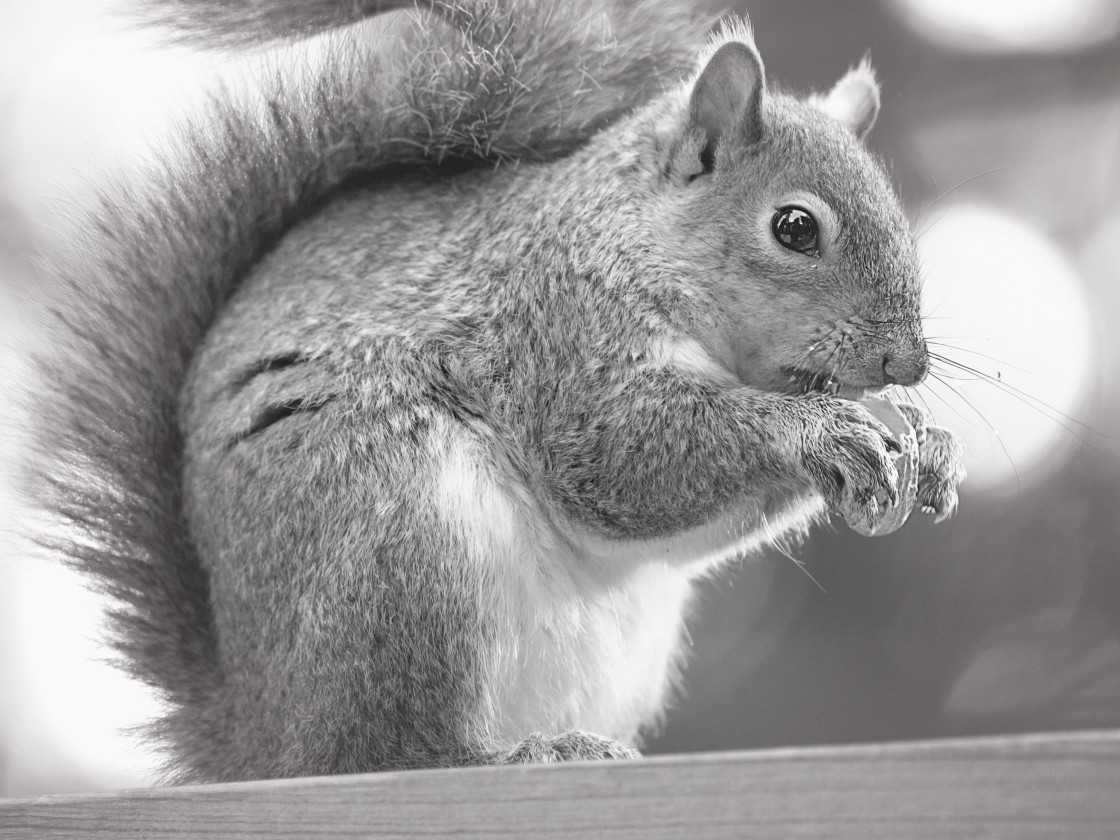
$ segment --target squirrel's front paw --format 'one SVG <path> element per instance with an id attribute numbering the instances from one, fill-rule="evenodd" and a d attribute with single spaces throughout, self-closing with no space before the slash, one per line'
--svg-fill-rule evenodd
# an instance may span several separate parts
<path id="1" fill-rule="evenodd" d="M 511 751 L 504 759 L 504 764 L 550 763 L 565 761 L 640 758 L 640 752 L 618 741 L 578 730 L 571 730 L 553 737 L 546 737 L 538 733 L 530 735 Z"/>
<path id="2" fill-rule="evenodd" d="M 865 407 L 851 400 L 823 398 L 814 400 L 815 410 L 821 411 L 823 423 L 819 433 L 806 442 L 804 465 L 824 496 L 830 508 L 841 513 L 853 528 L 865 533 L 873 532 L 884 511 L 897 505 L 899 501 L 899 476 L 894 457 L 901 450 L 890 430 Z"/>
<path id="3" fill-rule="evenodd" d="M 917 502 L 924 513 L 935 515 L 935 522 L 942 522 L 955 512 L 958 501 L 958 487 L 966 476 L 963 460 L 963 443 L 957 434 L 948 429 L 933 424 L 927 412 L 918 406 L 899 403 L 897 408 L 902 411 L 914 429 L 919 447 L 917 497 Z"/>
<path id="4" fill-rule="evenodd" d="M 895 494 L 885 505 L 879 497 L 869 502 L 857 495 L 828 497 L 833 509 L 842 515 L 852 529 L 867 536 L 887 534 L 901 527 L 915 507 L 935 516 L 938 523 L 953 514 L 957 504 L 957 489 L 965 474 L 962 458 L 963 448 L 960 438 L 949 430 L 931 423 L 928 413 L 914 405 L 899 403 L 880 397 L 871 397 L 858 404 L 880 420 L 891 437 L 891 458 L 897 471 L 894 484 Z"/>

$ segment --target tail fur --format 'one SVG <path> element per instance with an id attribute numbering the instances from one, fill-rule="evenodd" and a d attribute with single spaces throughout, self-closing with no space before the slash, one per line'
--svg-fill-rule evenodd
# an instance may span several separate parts
<path id="1" fill-rule="evenodd" d="M 42 401 L 40 491 L 44 503 L 68 522 L 68 537 L 53 546 L 120 604 L 113 616 L 115 642 L 128 670 L 163 693 L 169 710 L 155 732 L 171 746 L 175 767 L 190 768 L 199 745 L 222 743 L 228 726 L 215 699 L 223 680 L 210 618 L 207 580 L 184 529 L 181 505 L 181 439 L 177 423 L 178 397 L 187 366 L 213 318 L 247 270 L 293 225 L 350 180 L 392 165 L 482 165 L 562 155 L 580 145 L 597 128 L 650 96 L 667 80 L 684 74 L 708 24 L 686 9 L 667 2 L 603 4 L 586 2 L 444 4 L 377 22 L 386 28 L 365 47 L 355 38 L 335 40 L 326 72 L 312 83 L 277 82 L 262 108 L 238 107 L 228 95 L 214 100 L 212 117 L 189 132 L 182 146 L 143 183 L 119 187 L 93 212 L 82 256 L 55 267 L 59 351 L 42 364 L 50 392 Z M 397 5 L 366 0 L 269 1 L 165 0 L 154 8 L 196 40 L 227 45 L 286 40 L 358 21 Z"/>

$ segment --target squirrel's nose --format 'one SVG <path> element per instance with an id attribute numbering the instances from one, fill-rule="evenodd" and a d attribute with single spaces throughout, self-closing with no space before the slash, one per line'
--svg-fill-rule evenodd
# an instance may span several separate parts
<path id="1" fill-rule="evenodd" d="M 904 386 L 916 385 L 922 381 L 928 372 L 929 364 L 928 350 L 923 345 L 920 349 L 913 352 L 900 353 L 890 350 L 883 353 L 882 360 L 882 369 L 884 381 L 888 384 L 894 384 Z"/>

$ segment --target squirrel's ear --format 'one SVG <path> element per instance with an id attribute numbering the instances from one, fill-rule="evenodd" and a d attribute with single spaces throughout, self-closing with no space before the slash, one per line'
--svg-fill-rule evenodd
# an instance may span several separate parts
<path id="1" fill-rule="evenodd" d="M 689 119 L 691 127 L 700 129 L 706 139 L 704 152 L 710 156 L 721 137 L 733 133 L 751 144 L 762 137 L 762 98 L 764 90 L 764 74 L 762 61 L 750 40 L 729 40 L 717 48 L 708 59 L 693 86 L 689 106 Z"/>
<path id="2" fill-rule="evenodd" d="M 880 89 L 869 60 L 865 58 L 858 66 L 852 69 L 838 81 L 827 95 L 815 98 L 815 104 L 825 113 L 847 126 L 861 139 L 865 138 L 875 123 L 880 107 Z"/>

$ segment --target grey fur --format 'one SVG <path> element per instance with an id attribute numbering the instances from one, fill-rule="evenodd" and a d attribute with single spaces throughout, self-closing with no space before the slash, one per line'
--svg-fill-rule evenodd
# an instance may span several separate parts
<path id="1" fill-rule="evenodd" d="M 418 0 L 306 0 L 299 3 L 258 2 L 254 0 L 162 0 L 156 3 L 136 2 L 128 11 L 137 19 L 162 27 L 175 38 L 193 45 L 212 48 L 244 48 L 308 37 L 366 20 L 379 14 L 396 10 L 431 9 L 435 7 L 455 7 L 455 3 L 425 2 Z"/>
<path id="2" fill-rule="evenodd" d="M 596 5 L 486 4 L 396 20 L 370 53 L 358 48 L 308 91 L 279 86 L 266 121 L 219 102 L 216 137 L 201 129 L 161 182 L 108 200 L 98 218 L 93 257 L 56 272 L 81 303 L 62 306 L 67 350 L 49 370 L 59 396 L 47 402 L 45 499 L 82 532 L 64 551 L 124 605 L 116 616 L 120 648 L 133 672 L 166 693 L 171 708 L 158 733 L 174 748 L 177 779 L 221 779 L 632 754 L 628 747 L 587 733 L 529 737 L 513 750 L 493 737 L 503 712 L 487 703 L 486 663 L 510 640 L 485 604 L 494 583 L 486 566 L 467 563 L 464 536 L 449 526 L 433 490 L 446 429 L 470 443 L 502 488 L 520 488 L 541 511 L 619 544 L 680 534 L 734 508 L 756 530 L 784 516 L 796 531 L 821 511 L 820 496 L 874 505 L 896 482 L 884 428 L 860 406 L 790 385 L 789 374 L 806 368 L 859 386 L 884 384 L 889 355 L 909 359 L 904 385 L 924 374 L 917 278 L 909 232 L 881 169 L 848 130 L 804 102 L 770 93 L 745 111 L 755 123 L 708 138 L 686 84 L 652 95 L 699 45 L 692 18 L 664 3 L 620 3 L 605 30 Z M 841 222 L 820 262 L 773 252 L 761 196 L 792 189 L 812 191 Z M 695 339 L 740 380 L 736 387 L 656 361 L 650 343 L 667 330 Z M 330 4 L 276 4 L 252 33 L 264 40 L 326 27 Z M 213 34 L 220 42 L 245 22 L 233 4 Z M 846 346 L 828 330 L 837 319 L 881 327 L 847 330 Z M 339 23 L 381 7 L 340 4 Z M 560 9 L 580 21 L 551 26 Z"/>

